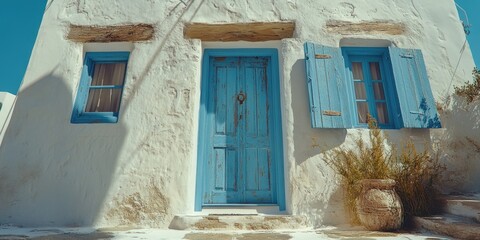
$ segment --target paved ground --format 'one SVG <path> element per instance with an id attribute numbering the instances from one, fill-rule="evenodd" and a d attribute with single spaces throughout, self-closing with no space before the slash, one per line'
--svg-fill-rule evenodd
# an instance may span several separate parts
<path id="1" fill-rule="evenodd" d="M 414 240 L 421 239 L 426 239 L 430 240 L 439 239 L 447 239 L 449 238 L 435 236 L 427 232 L 393 233 L 376 232 L 348 229 L 350 230 L 342 230 L 331 228 L 303 230 L 253 231 L 186 231 L 155 229 L 100 229 L 78 228 L 21 228 L 5 226 L 0 226 L 0 240 L 21 240 L 25 239 L 44 240 L 72 240 L 76 239 L 85 240 L 116 239 L 152 239 L 161 240 L 165 239 L 208 240 L 290 240 L 340 239 L 358 239 L 362 240 L 379 239 L 410 239 Z"/>

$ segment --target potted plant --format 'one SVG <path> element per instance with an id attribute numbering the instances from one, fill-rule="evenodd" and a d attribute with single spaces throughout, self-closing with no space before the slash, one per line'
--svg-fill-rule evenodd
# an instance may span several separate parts
<path id="1" fill-rule="evenodd" d="M 360 223 L 368 229 L 372 230 L 389 231 L 398 229 L 402 226 L 403 220 L 403 210 L 400 198 L 395 191 L 395 180 L 391 179 L 392 173 L 391 169 L 393 156 L 392 152 L 386 149 L 384 136 L 373 118 L 369 117 L 369 142 L 367 142 L 360 137 L 355 141 L 355 147 L 351 149 L 341 148 L 334 149 L 331 154 L 326 157 L 328 164 L 341 176 L 344 189 L 346 206 L 350 211 L 353 218 L 353 222 Z"/>
<path id="2" fill-rule="evenodd" d="M 385 136 L 377 126 L 375 119 L 369 117 L 368 123 L 369 129 L 368 142 L 360 137 L 355 141 L 355 146 L 350 149 L 342 147 L 334 149 L 326 155 L 325 159 L 328 165 L 332 167 L 335 172 L 341 176 L 341 182 L 344 189 L 344 202 L 352 217 L 353 223 L 360 223 L 370 230 L 391 231 L 402 227 L 404 220 L 414 216 L 423 216 L 431 214 L 436 210 L 436 197 L 438 193 L 436 185 L 444 168 L 439 162 L 438 156 L 430 156 L 427 148 L 419 152 L 411 141 L 407 141 L 401 151 L 397 153 L 397 147 L 393 145 L 387 148 Z"/>

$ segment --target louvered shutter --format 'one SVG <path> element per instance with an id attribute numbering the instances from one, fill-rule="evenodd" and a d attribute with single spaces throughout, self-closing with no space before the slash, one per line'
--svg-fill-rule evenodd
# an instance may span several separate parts
<path id="1" fill-rule="evenodd" d="M 440 128 L 441 124 L 434 100 L 426 70 L 423 56 L 420 50 L 414 49 L 405 49 L 390 47 L 389 51 L 392 64 L 392 67 L 401 115 L 401 122 L 400 127 L 407 128 Z"/>
<path id="2" fill-rule="evenodd" d="M 345 65 L 340 48 L 329 47 L 307 42 L 304 46 L 305 52 L 305 58 L 307 81 L 311 118 L 311 124 L 313 128 L 351 128 L 351 120 L 349 106 L 349 100 L 345 75 Z"/>

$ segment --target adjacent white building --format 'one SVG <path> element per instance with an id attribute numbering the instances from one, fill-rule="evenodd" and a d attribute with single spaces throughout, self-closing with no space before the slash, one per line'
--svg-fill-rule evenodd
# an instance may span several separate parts
<path id="1" fill-rule="evenodd" d="M 16 96 L 10 93 L 6 92 L 0 92 L 0 145 L 1 145 L 5 132 L 9 124 L 11 118 L 11 114 L 13 110 Z"/>
<path id="2" fill-rule="evenodd" d="M 351 146 L 359 134 L 367 135 L 365 120 L 367 112 L 375 116 L 393 143 L 411 139 L 420 147 L 431 147 L 442 150 L 442 160 L 449 166 L 443 191 L 479 191 L 479 154 L 473 143 L 480 142 L 479 106 L 465 104 L 452 94 L 454 86 L 470 80 L 474 65 L 468 44 L 464 47 L 465 35 L 452 0 L 422 1 L 398 0 L 267 1 L 199 0 L 142 1 L 120 0 L 57 0 L 49 2 L 5 138 L 0 148 L 0 222 L 26 226 L 145 226 L 167 228 L 175 215 L 199 215 L 214 211 L 240 211 L 247 209 L 262 213 L 306 216 L 311 226 L 346 223 L 339 180 L 323 160 L 323 154 L 339 146 Z M 438 113 L 437 106 L 444 106 Z"/>

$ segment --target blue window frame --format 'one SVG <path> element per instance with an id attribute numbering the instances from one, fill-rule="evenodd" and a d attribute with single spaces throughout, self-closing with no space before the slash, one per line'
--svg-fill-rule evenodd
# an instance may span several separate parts
<path id="1" fill-rule="evenodd" d="M 404 49 L 392 47 L 385 48 L 365 47 L 353 47 L 335 48 L 307 42 L 305 46 L 305 58 L 307 82 L 311 114 L 311 123 L 313 128 L 336 128 L 367 127 L 366 120 L 367 113 L 375 117 L 381 128 L 440 128 L 441 124 L 433 97 L 422 53 L 417 49 Z"/>
<path id="2" fill-rule="evenodd" d="M 73 108 L 71 123 L 117 123 L 119 112 L 122 94 L 124 86 L 126 70 L 129 56 L 129 52 L 87 52 L 85 55 L 84 64 L 76 98 Z"/>
<path id="3" fill-rule="evenodd" d="M 353 103 L 353 122 L 355 127 L 368 127 L 367 118 L 368 114 L 377 120 L 378 126 L 382 128 L 394 128 L 395 124 L 392 114 L 397 104 L 395 94 L 390 87 L 394 85 L 391 71 L 387 71 L 388 59 L 388 48 L 363 48 L 343 47 L 342 51 L 345 62 L 347 80 L 350 91 L 351 102 Z"/>

